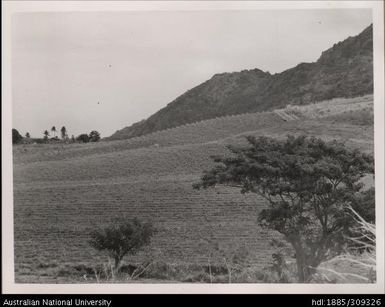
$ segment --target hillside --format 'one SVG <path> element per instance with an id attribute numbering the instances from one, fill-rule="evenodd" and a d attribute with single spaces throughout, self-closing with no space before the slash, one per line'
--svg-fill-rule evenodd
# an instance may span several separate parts
<path id="1" fill-rule="evenodd" d="M 266 135 L 281 138 L 288 133 L 320 136 L 328 140 L 336 138 L 345 142 L 349 146 L 369 152 L 373 152 L 373 96 L 366 96 L 350 99 L 337 99 L 299 107 L 289 107 L 272 112 L 238 115 L 204 121 L 130 139 L 89 144 L 57 145 L 18 145 L 13 147 L 15 274 L 17 282 L 74 282 L 74 276 L 79 276 L 79 281 L 85 282 L 83 275 L 93 279 L 93 266 L 107 262 L 106 256 L 91 249 L 88 243 L 90 230 L 111 223 L 118 217 L 137 217 L 144 220 L 151 220 L 159 231 L 153 241 L 151 249 L 158 259 L 174 264 L 188 264 L 207 265 L 208 258 L 214 247 L 207 239 L 212 239 L 227 250 L 246 245 L 258 267 L 269 264 L 273 250 L 269 240 L 277 235 L 259 227 L 257 223 L 258 212 L 266 205 L 265 201 L 253 195 L 241 194 L 237 189 L 225 187 L 202 191 L 193 190 L 192 184 L 198 180 L 203 171 L 213 165 L 210 156 L 225 153 L 226 145 L 245 143 L 244 135 Z M 222 259 L 213 259 L 212 263 L 221 263 Z M 138 258 L 129 258 L 125 261 L 134 261 Z"/>
<path id="2" fill-rule="evenodd" d="M 165 107 L 147 119 L 120 130 L 115 133 L 107 139 L 112 140 L 125 139 L 139 136 L 161 130 L 216 117 L 235 114 L 259 112 L 272 110 L 290 105 L 301 105 L 333 98 L 362 96 L 373 92 L 373 51 L 372 24 L 356 37 L 350 37 L 323 52 L 319 59 L 313 63 L 302 63 L 281 73 L 273 74 L 256 69 L 214 75 L 211 79 L 188 91 L 170 103 Z"/>
<path id="3" fill-rule="evenodd" d="M 318 119 L 328 117 L 354 113 L 350 121 L 358 121 L 357 113 L 371 115 L 367 110 L 373 110 L 373 95 L 368 95 L 361 97 L 344 99 L 340 98 L 323 101 L 316 104 L 310 104 L 302 106 L 288 106 L 282 109 L 277 109 L 271 112 L 251 113 L 232 115 L 202 121 L 155 132 L 138 137 L 122 140 L 95 143 L 66 145 L 62 144 L 40 145 L 18 146 L 14 147 L 14 163 L 21 164 L 36 162 L 66 160 L 77 158 L 142 148 L 142 149 L 162 151 L 165 147 L 190 145 L 195 144 L 220 143 L 249 132 L 264 131 L 269 128 L 279 127 L 287 121 L 300 119 L 305 122 L 314 118 Z M 366 117 L 360 120 L 368 120 Z"/>

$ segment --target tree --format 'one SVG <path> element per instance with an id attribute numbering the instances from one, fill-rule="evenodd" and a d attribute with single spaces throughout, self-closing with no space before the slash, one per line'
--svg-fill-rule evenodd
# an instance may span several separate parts
<path id="1" fill-rule="evenodd" d="M 214 168 L 204 173 L 200 182 L 194 185 L 195 188 L 205 188 L 221 184 L 233 186 L 240 188 L 242 193 L 255 193 L 263 197 L 269 204 L 268 208 L 261 210 L 258 219 L 260 225 L 277 231 L 282 234 L 284 239 L 291 245 L 295 253 L 298 276 L 298 282 L 309 282 L 313 273 L 320 263 L 337 255 L 343 251 L 344 245 L 348 244 L 345 234 L 352 230 L 356 222 L 347 208 L 356 204 L 353 200 L 363 196 L 361 192 L 363 185 L 360 180 L 365 174 L 374 172 L 372 157 L 357 150 L 352 150 L 337 141 L 327 142 L 317 138 L 295 137 L 289 136 L 285 141 L 281 141 L 266 137 L 255 138 L 251 136 L 247 138 L 249 147 L 228 147 L 232 153 L 232 157 L 213 157 L 217 164 Z M 370 210 L 374 210 L 373 202 Z M 361 208 L 356 206 L 357 211 Z"/>
<path id="2" fill-rule="evenodd" d="M 46 130 L 43 132 L 44 136 L 44 140 L 48 140 L 49 134 L 48 130 Z"/>
<path id="3" fill-rule="evenodd" d="M 54 136 L 56 136 L 56 128 L 54 125 L 51 129 L 52 133 L 53 131 Z"/>
<path id="4" fill-rule="evenodd" d="M 98 131 L 94 130 L 90 132 L 89 137 L 90 142 L 97 142 L 99 141 L 101 137 L 100 138 L 100 133 Z"/>
<path id="5" fill-rule="evenodd" d="M 118 271 L 120 263 L 124 256 L 128 254 L 132 255 L 139 251 L 144 246 L 149 244 L 152 236 L 157 232 L 151 223 L 143 223 L 135 218 L 133 220 L 111 225 L 100 230 L 93 231 L 91 234 L 91 239 L 89 243 L 92 247 L 99 251 L 106 250 L 114 261 L 114 267 L 115 271 Z"/>
<path id="6" fill-rule="evenodd" d="M 373 210 L 373 205 L 375 202 L 375 190 L 373 187 L 369 189 L 364 191 L 357 197 L 352 198 L 352 203 L 353 203 L 352 207 L 358 212 L 359 212 L 360 216 L 368 223 L 374 224 L 375 222 L 375 210 Z"/>
<path id="7" fill-rule="evenodd" d="M 67 135 L 67 131 L 64 125 L 61 129 L 61 137 L 63 140 L 67 138 L 68 136 Z"/>
<path id="8" fill-rule="evenodd" d="M 20 143 L 23 138 L 18 131 L 19 130 L 13 129 L 12 130 L 12 143 L 15 144 Z"/>
<path id="9" fill-rule="evenodd" d="M 26 138 L 30 138 L 30 133 L 28 132 L 26 132 L 25 136 Z"/>
<path id="10" fill-rule="evenodd" d="M 76 137 L 76 141 L 86 143 L 90 142 L 88 141 L 90 140 L 88 135 L 86 134 L 80 134 L 80 135 Z"/>

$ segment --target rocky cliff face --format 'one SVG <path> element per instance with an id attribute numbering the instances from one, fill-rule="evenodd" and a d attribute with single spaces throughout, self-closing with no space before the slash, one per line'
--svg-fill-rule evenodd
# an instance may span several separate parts
<path id="1" fill-rule="evenodd" d="M 365 30 L 355 37 L 350 37 L 322 53 L 321 57 L 314 63 L 301 63 L 295 67 L 274 75 L 257 69 L 247 70 L 239 72 L 216 74 L 209 80 L 188 91 L 174 100 L 165 107 L 147 119 L 118 131 L 107 139 L 124 139 L 143 135 L 148 133 L 202 120 L 226 115 L 271 110 L 284 107 L 289 104 L 299 105 L 339 97 L 353 97 L 373 93 L 373 51 L 372 24 Z"/>

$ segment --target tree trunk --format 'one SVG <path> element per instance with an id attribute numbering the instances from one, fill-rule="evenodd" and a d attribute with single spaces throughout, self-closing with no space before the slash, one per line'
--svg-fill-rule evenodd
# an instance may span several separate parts
<path id="1" fill-rule="evenodd" d="M 114 267 L 115 273 L 117 273 L 119 269 L 121 258 L 119 256 L 115 256 L 114 259 Z"/>
<path id="2" fill-rule="evenodd" d="M 297 251 L 296 254 L 296 260 L 298 276 L 298 282 L 301 283 L 307 283 L 309 280 L 311 276 L 311 270 L 308 265 L 306 259 L 302 253 Z"/>
<path id="3" fill-rule="evenodd" d="M 304 265 L 298 254 L 296 256 L 297 271 L 298 277 L 298 281 L 299 283 L 303 283 L 305 282 L 304 269 Z"/>
<path id="4" fill-rule="evenodd" d="M 291 237 L 287 236 L 286 239 L 292 246 L 295 251 L 296 259 L 297 270 L 298 280 L 299 283 L 308 283 L 310 279 L 315 270 L 311 268 L 312 264 L 312 263 L 309 258 L 306 254 L 304 249 L 305 249 L 301 244 L 301 238 L 298 236 L 293 236 Z"/>

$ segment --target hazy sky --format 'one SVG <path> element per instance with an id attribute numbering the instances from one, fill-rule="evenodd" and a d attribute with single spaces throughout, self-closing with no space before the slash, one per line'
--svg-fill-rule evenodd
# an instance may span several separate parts
<path id="1" fill-rule="evenodd" d="M 217 73 L 257 68 L 274 73 L 293 67 L 299 63 L 316 61 L 323 51 L 339 41 L 358 34 L 371 23 L 371 10 L 344 9 L 343 10 L 193 11 L 102 12 L 54 13 L 21 13 L 13 15 L 12 26 L 12 65 L 13 125 L 23 135 L 28 131 L 35 137 L 41 137 L 43 131 L 55 125 L 58 130 L 64 125 L 70 134 L 76 135 L 93 130 L 101 131 L 102 137 L 112 135 L 115 131 L 149 116 L 189 89 L 205 81 Z"/>

